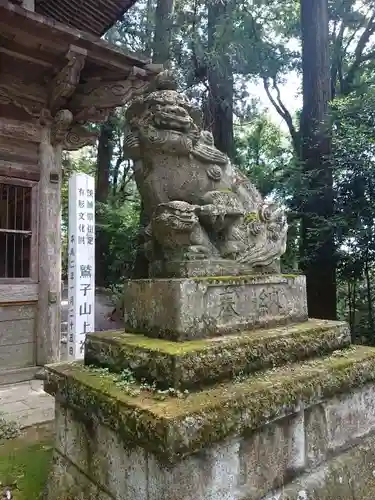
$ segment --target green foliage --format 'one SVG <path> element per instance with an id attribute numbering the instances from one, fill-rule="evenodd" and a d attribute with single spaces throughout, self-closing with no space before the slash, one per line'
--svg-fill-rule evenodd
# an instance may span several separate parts
<path id="1" fill-rule="evenodd" d="M 339 266 L 339 276 L 345 285 L 340 294 L 342 315 L 350 321 L 354 338 L 375 344 L 373 304 L 375 297 L 372 286 L 375 269 L 375 139 L 373 132 L 375 125 L 375 85 L 368 85 L 366 92 L 353 92 L 350 96 L 338 98 L 332 105 L 334 157 L 335 163 L 337 240 L 341 247 Z"/>
<path id="2" fill-rule="evenodd" d="M 109 203 L 97 203 L 97 213 L 100 217 L 101 222 L 97 224 L 97 229 L 103 231 L 106 235 L 108 243 L 108 251 L 104 265 L 107 272 L 107 285 L 116 284 L 122 281 L 123 278 L 130 277 L 132 267 L 134 260 L 137 247 L 137 241 L 139 222 L 140 205 L 139 201 L 120 203 L 115 200 L 109 200 Z"/>
<path id="3" fill-rule="evenodd" d="M 299 169 L 295 161 L 293 149 L 289 138 L 265 114 L 260 114 L 244 126 L 238 128 L 235 136 L 236 154 L 235 162 L 239 168 L 256 186 L 265 197 L 286 205 L 289 209 L 289 226 L 287 252 L 282 259 L 282 267 L 284 271 L 297 269 L 299 224 L 293 213 L 293 195 L 299 183 Z"/>
<path id="4" fill-rule="evenodd" d="M 20 500 L 35 500 L 42 498 L 43 490 L 45 486 L 50 468 L 50 464 L 52 456 L 52 447 L 50 441 L 43 441 L 31 443 L 26 439 L 19 439 L 9 441 L 0 447 L 0 483 L 11 488 L 15 499 Z"/>
<path id="5" fill-rule="evenodd" d="M 289 140 L 281 131 L 265 114 L 256 117 L 244 126 L 238 128 L 236 135 L 236 156 L 235 161 L 238 166 L 254 183 L 261 192 L 263 196 L 274 195 L 284 193 L 284 177 L 286 172 L 291 166 L 293 159 L 293 153 Z"/>

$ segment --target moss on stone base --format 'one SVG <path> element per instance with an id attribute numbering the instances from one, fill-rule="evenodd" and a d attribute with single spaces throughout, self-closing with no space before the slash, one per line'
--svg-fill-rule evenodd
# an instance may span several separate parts
<path id="1" fill-rule="evenodd" d="M 255 284 L 259 282 L 263 284 L 271 283 L 278 283 L 282 280 L 289 281 L 294 281 L 298 279 L 306 280 L 303 274 L 294 274 L 256 273 L 251 274 L 247 274 L 214 276 L 202 276 L 190 277 L 190 279 L 196 282 L 201 282 L 213 284 L 231 283 L 240 285 L 243 284 Z"/>
<path id="2" fill-rule="evenodd" d="M 89 335 L 87 339 L 85 364 L 90 365 L 109 367 L 111 371 L 118 373 L 125 369 L 130 369 L 139 380 L 143 379 L 155 383 L 162 388 L 188 389 L 213 383 L 240 375 L 285 364 L 304 360 L 314 356 L 320 356 L 348 345 L 350 341 L 349 331 L 346 323 L 320 320 L 310 320 L 304 323 L 260 331 L 245 332 L 237 336 L 230 336 L 207 340 L 182 342 L 178 343 L 150 338 L 140 335 L 115 332 L 100 332 Z"/>
<path id="3" fill-rule="evenodd" d="M 48 367 L 48 374 L 44 390 L 58 398 L 61 403 L 75 408 L 87 419 L 97 419 L 117 432 L 127 447 L 140 446 L 150 451 L 166 463 L 173 463 L 188 455 L 229 437 L 252 431 L 268 421 L 291 411 L 302 404 L 306 406 L 347 391 L 375 380 L 375 348 L 355 347 L 334 353 L 329 357 L 270 370 L 244 380 L 221 384 L 210 389 L 191 394 L 184 399 L 168 398 L 163 401 L 156 401 L 146 392 L 133 397 L 126 394 L 113 384 L 111 377 L 101 376 L 86 370 L 80 363 L 62 364 Z"/>

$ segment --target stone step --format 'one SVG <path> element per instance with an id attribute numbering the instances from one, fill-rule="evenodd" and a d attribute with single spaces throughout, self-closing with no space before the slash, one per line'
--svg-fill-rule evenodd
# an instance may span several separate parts
<path id="1" fill-rule="evenodd" d="M 32 380 L 40 367 L 32 366 L 27 368 L 7 369 L 3 369 L 5 370 L 0 369 L 0 386 L 11 384 L 15 384 L 26 381 Z"/>
<path id="2" fill-rule="evenodd" d="M 375 380 L 375 348 L 356 346 L 336 352 L 324 357 L 268 370 L 240 380 L 217 384 L 213 387 L 180 397 L 166 396 L 160 399 L 160 394 L 140 386 L 124 384 L 121 380 L 116 382 L 113 375 L 86 367 L 79 363 L 62 364 L 48 367 L 45 390 L 56 397 L 63 406 L 71 407 L 84 415 L 88 430 L 100 424 L 110 427 L 126 446 L 141 447 L 152 453 L 163 463 L 172 464 L 180 461 L 186 457 L 227 439 L 248 435 L 263 425 L 285 416 L 298 413 L 321 403 L 327 399 L 339 401 L 341 396 L 361 388 L 371 387 Z M 332 422 L 333 428 L 345 434 L 345 425 L 338 419 L 336 424 Z M 369 399 L 367 411 L 374 405 Z"/>
<path id="3" fill-rule="evenodd" d="M 160 388 L 190 389 L 273 367 L 304 360 L 320 355 L 327 354 L 350 344 L 350 333 L 346 323 L 312 319 L 302 323 L 269 329 L 244 332 L 239 335 L 232 335 L 196 341 L 175 342 L 158 339 L 152 339 L 141 335 L 116 332 L 96 332 L 87 336 L 85 364 L 106 367 L 116 373 L 129 368 L 138 380 L 144 379 L 149 382 L 155 382 Z"/>

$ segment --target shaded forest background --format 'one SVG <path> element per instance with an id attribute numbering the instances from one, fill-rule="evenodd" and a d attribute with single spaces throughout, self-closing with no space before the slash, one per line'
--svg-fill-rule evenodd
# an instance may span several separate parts
<path id="1" fill-rule="evenodd" d="M 181 89 L 202 109 L 205 127 L 213 132 L 216 146 L 227 154 L 265 196 L 275 199 L 286 206 L 290 225 L 287 250 L 282 263 L 284 271 L 301 270 L 306 274 L 310 317 L 349 320 L 353 341 L 375 344 L 374 280 L 375 272 L 375 6 L 371 0 L 206 0 L 140 0 L 104 37 L 120 50 L 136 52 L 177 71 Z M 62 209 L 63 227 L 67 226 L 67 181 L 72 171 L 83 171 L 96 176 L 97 226 L 96 249 L 96 284 L 117 291 L 126 277 L 145 277 L 145 261 L 140 250 L 140 227 L 144 224 L 141 203 L 133 178 L 132 163 L 124 154 L 123 143 L 126 126 L 123 109 L 117 109 L 101 127 L 97 146 L 86 150 L 80 155 L 64 157 L 63 205 Z M 303 94 L 303 107 L 296 115 L 286 108 L 280 88 L 291 73 L 299 75 L 301 87 L 289 91 Z M 283 128 L 276 124 L 261 104 L 249 94 L 249 83 L 261 82 L 271 105 L 284 121 Z"/>

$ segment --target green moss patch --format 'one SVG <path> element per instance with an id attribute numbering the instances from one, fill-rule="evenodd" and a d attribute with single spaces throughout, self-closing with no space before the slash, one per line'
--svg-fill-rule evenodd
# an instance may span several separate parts
<path id="1" fill-rule="evenodd" d="M 150 383 L 154 383 L 161 388 L 189 389 L 199 387 L 264 369 L 307 359 L 316 356 L 326 354 L 349 344 L 350 340 L 348 327 L 345 323 L 320 320 L 310 320 L 303 323 L 259 331 L 245 332 L 237 336 L 229 336 L 197 341 L 175 342 L 148 338 L 142 335 L 124 334 L 118 332 L 100 332 L 89 335 L 87 339 L 85 364 L 108 368 L 112 371 L 118 373 L 130 369 L 138 380 L 145 380 Z"/>
<path id="2" fill-rule="evenodd" d="M 44 489 L 49 471 L 52 454 L 51 442 L 48 440 L 43 440 L 36 443 L 23 438 L 9 441 L 0 446 L 0 484 L 0 492 L 6 487 L 10 487 L 15 500 L 27 500 L 31 499 L 36 500 L 42 497 L 42 493 Z"/>
<path id="3" fill-rule="evenodd" d="M 279 283 L 283 281 L 291 281 L 304 276 L 301 274 L 281 274 L 256 273 L 252 274 L 240 275 L 216 276 L 200 276 L 188 278 L 196 282 L 205 282 L 217 284 L 224 283 L 232 282 L 238 284 L 256 284 L 258 283 L 267 284 Z"/>
<path id="4" fill-rule="evenodd" d="M 145 391 L 133 397 L 114 385 L 111 377 L 100 376 L 87 370 L 79 363 L 62 364 L 49 367 L 45 390 L 58 398 L 62 403 L 79 410 L 84 418 L 98 420 L 116 431 L 127 447 L 140 446 L 150 451 L 167 463 L 173 463 L 188 455 L 229 437 L 251 431 L 270 420 L 279 417 L 301 405 L 307 406 L 375 380 L 375 349 L 358 346 L 333 353 L 329 356 L 319 359 L 268 370 L 248 378 L 220 384 L 212 388 L 191 394 L 184 398 L 168 398 L 163 401 L 156 401 Z"/>

